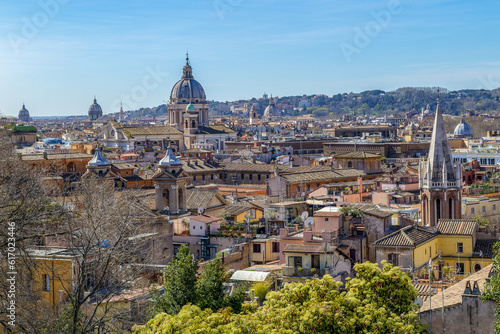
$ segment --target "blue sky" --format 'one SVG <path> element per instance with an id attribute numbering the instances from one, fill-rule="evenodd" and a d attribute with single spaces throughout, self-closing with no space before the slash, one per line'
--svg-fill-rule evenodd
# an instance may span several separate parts
<path id="1" fill-rule="evenodd" d="M 121 100 L 125 109 L 156 106 L 168 100 L 171 88 L 180 77 L 188 49 L 195 78 L 204 86 L 208 98 L 221 101 L 260 97 L 265 91 L 276 96 L 321 93 L 330 95 L 338 93 L 374 89 L 390 90 L 407 86 L 441 86 L 449 89 L 476 88 L 492 89 L 500 86 L 500 46 L 498 42 L 500 2 L 496 1 L 398 0 L 343 1 L 321 0 L 300 1 L 288 0 L 230 0 L 148 1 L 116 0 L 102 1 L 65 0 L 14 1 L 0 0 L 0 114 L 16 116 L 24 101 L 31 115 L 85 115 L 95 94 L 105 113 L 117 112 Z"/>

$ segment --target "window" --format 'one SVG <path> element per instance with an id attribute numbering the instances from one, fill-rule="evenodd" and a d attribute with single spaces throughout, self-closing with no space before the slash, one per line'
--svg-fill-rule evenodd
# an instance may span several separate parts
<path id="1" fill-rule="evenodd" d="M 241 176 L 241 180 L 244 180 L 245 176 L 242 172 Z"/>
<path id="2" fill-rule="evenodd" d="M 398 254 L 396 253 L 390 253 L 388 254 L 388 258 L 387 262 L 390 263 L 395 266 L 398 266 Z"/>
<path id="3" fill-rule="evenodd" d="M 325 218 L 325 222 L 328 222 L 329 220 L 329 218 Z"/>
<path id="4" fill-rule="evenodd" d="M 301 267 L 302 267 L 302 257 L 300 256 L 291 256 L 289 257 L 288 258 L 288 266 L 291 266 L 296 268 Z"/>
<path id="5" fill-rule="evenodd" d="M 261 179 L 261 174 L 258 174 L 257 177 L 260 182 Z"/>
<path id="6" fill-rule="evenodd" d="M 474 208 L 471 208 L 471 214 L 474 214 L 475 212 Z"/>
<path id="7" fill-rule="evenodd" d="M 463 253 L 463 243 L 457 243 L 457 253 Z"/>
<path id="8" fill-rule="evenodd" d="M 211 176 L 211 180 L 214 180 L 214 174 L 209 175 Z"/>
<path id="9" fill-rule="evenodd" d="M 482 206 L 482 212 L 486 212 L 486 207 L 484 206 Z"/>
<path id="10" fill-rule="evenodd" d="M 249 180 L 251 181 L 253 177 L 253 174 L 249 174 Z"/>
<path id="11" fill-rule="evenodd" d="M 492 208 L 492 210 L 496 210 L 496 205 L 494 204 Z"/>
<path id="12" fill-rule="evenodd" d="M 474 265 L 474 272 L 477 272 L 481 270 L 481 265 L 477 263 Z"/>
<path id="13" fill-rule="evenodd" d="M 42 290 L 45 291 L 50 291 L 50 278 L 48 274 L 44 274 L 43 277 L 43 285 Z"/>
<path id="14" fill-rule="evenodd" d="M 457 262 L 456 265 L 456 273 L 459 275 L 464 275 L 465 273 L 465 264 L 463 263 Z"/>
<path id="15" fill-rule="evenodd" d="M 279 253 L 279 242 L 273 242 L 272 245 L 272 252 L 275 253 Z"/>
<path id="16" fill-rule="evenodd" d="M 320 256 L 318 255 L 311 255 L 311 267 L 313 268 L 320 269 Z"/>
<path id="17" fill-rule="evenodd" d="M 261 253 L 261 244 L 254 243 L 253 246 L 253 252 L 256 253 Z"/>
<path id="18" fill-rule="evenodd" d="M 202 175 L 202 181 L 205 181 L 206 178 L 205 175 Z"/>
<path id="19" fill-rule="evenodd" d="M 193 181 L 196 181 L 196 175 L 193 176 Z"/>

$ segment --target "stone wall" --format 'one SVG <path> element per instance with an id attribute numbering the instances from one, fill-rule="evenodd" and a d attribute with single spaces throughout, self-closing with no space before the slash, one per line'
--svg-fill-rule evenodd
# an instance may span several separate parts
<path id="1" fill-rule="evenodd" d="M 444 307 L 444 327 L 443 324 L 442 308 L 433 310 L 432 315 L 432 324 L 431 331 L 436 334 L 443 333 L 478 334 L 494 333 L 495 313 L 494 311 L 495 303 L 488 301 L 483 303 L 479 296 L 462 296 L 462 304 Z M 430 311 L 420 312 L 421 323 L 430 324 Z"/>

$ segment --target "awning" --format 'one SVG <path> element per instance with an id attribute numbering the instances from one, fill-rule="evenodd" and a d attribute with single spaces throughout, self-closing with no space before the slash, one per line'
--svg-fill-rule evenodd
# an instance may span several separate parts
<path id="1" fill-rule="evenodd" d="M 260 282 L 264 281 L 269 274 L 269 272 L 262 272 L 252 271 L 238 270 L 232 275 L 230 279 L 232 280 L 245 281 L 249 281 L 256 282 L 256 281 Z"/>

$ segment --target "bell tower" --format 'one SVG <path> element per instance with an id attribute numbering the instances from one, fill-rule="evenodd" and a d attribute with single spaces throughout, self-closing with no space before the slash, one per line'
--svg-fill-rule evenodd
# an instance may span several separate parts
<path id="1" fill-rule="evenodd" d="M 155 185 L 156 193 L 156 209 L 163 214 L 171 216 L 179 216 L 187 213 L 186 202 L 186 187 L 188 178 L 185 174 L 181 161 L 175 157 L 170 146 L 167 149 L 165 156 L 158 164 L 158 169 L 153 178 Z"/>
<path id="2" fill-rule="evenodd" d="M 454 167 L 452 160 L 451 152 L 440 107 L 439 96 L 435 117 L 431 142 L 428 159 L 427 161 L 421 161 L 419 167 L 419 182 L 421 198 L 421 224 L 425 226 L 436 226 L 440 219 L 461 219 L 461 203 L 462 173 L 461 166 Z"/>

